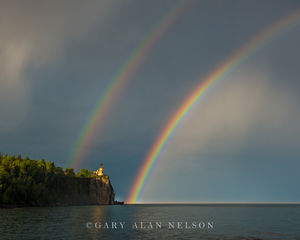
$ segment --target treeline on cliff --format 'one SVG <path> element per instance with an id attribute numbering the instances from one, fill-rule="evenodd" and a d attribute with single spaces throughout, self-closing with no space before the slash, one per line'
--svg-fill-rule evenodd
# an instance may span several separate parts
<path id="1" fill-rule="evenodd" d="M 78 195 L 88 194 L 89 189 L 87 184 L 81 184 L 85 181 L 75 181 L 78 179 L 86 178 L 85 179 L 94 177 L 93 172 L 87 169 L 83 169 L 75 174 L 73 168 L 68 168 L 64 169 L 56 166 L 53 162 L 48 162 L 43 159 L 39 160 L 32 160 L 27 157 L 23 158 L 20 156 L 12 156 L 0 154 L 0 204 L 5 205 L 44 205 L 58 202 L 68 198 L 67 193 L 74 192 Z"/>

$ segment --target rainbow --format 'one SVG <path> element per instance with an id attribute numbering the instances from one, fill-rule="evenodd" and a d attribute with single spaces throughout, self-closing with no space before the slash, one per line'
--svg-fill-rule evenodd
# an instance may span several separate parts
<path id="1" fill-rule="evenodd" d="M 249 40 L 245 45 L 231 55 L 209 74 L 204 79 L 200 84 L 188 97 L 171 118 L 164 129 L 155 142 L 150 151 L 146 156 L 135 180 L 132 188 L 127 200 L 128 203 L 135 203 L 140 195 L 143 188 L 155 163 L 171 135 L 193 105 L 199 98 L 213 83 L 233 70 L 243 61 L 274 37 L 278 35 L 288 28 L 295 26 L 298 22 L 300 15 L 300 8 L 299 8 L 262 31 Z"/>
<path id="2" fill-rule="evenodd" d="M 134 50 L 129 56 L 115 76 L 111 80 L 109 85 L 99 99 L 82 130 L 69 159 L 67 166 L 78 168 L 86 155 L 86 147 L 90 145 L 99 132 L 97 131 L 107 112 L 111 107 L 122 89 L 123 89 L 125 84 L 133 75 L 146 58 L 148 54 L 158 40 L 161 39 L 168 29 L 184 12 L 192 1 L 179 1 L 155 26 Z"/>

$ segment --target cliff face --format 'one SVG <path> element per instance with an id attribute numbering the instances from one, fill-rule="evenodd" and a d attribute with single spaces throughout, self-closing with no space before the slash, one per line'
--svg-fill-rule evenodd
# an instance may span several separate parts
<path id="1" fill-rule="evenodd" d="M 93 204 L 114 204 L 114 198 L 115 196 L 114 191 L 109 179 L 102 178 L 100 179 L 92 179 L 90 180 L 89 193 L 90 198 Z"/>
<path id="2" fill-rule="evenodd" d="M 61 186 L 60 193 L 56 201 L 55 205 L 99 205 L 97 204 L 107 205 L 114 204 L 114 198 L 115 196 L 114 191 L 109 179 L 104 178 L 71 178 L 66 181 L 66 183 Z"/>

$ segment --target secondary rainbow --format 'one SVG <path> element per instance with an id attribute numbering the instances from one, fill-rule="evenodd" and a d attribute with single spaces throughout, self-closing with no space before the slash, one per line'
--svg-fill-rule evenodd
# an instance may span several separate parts
<path id="1" fill-rule="evenodd" d="M 286 30 L 298 24 L 300 16 L 300 7 L 298 9 L 260 32 L 251 39 L 243 46 L 224 61 L 208 75 L 204 79 L 196 89 L 196 90 L 192 92 L 169 121 L 164 129 L 155 142 L 150 151 L 146 156 L 135 180 L 130 193 L 127 199 L 127 203 L 135 203 L 140 195 L 143 188 L 155 163 L 171 135 L 174 131 L 180 122 L 192 106 L 199 98 L 213 83 L 233 70 L 244 60 L 251 55 L 274 37 L 277 36 Z"/>
<path id="2" fill-rule="evenodd" d="M 124 63 L 115 76 L 111 80 L 109 85 L 97 102 L 97 103 L 82 130 L 70 157 L 67 166 L 71 166 L 75 168 L 78 168 L 86 155 L 86 147 L 91 145 L 92 142 L 99 133 L 99 127 L 103 121 L 108 111 L 116 100 L 122 89 L 124 88 L 125 84 L 133 75 L 146 58 L 148 54 L 155 44 L 165 33 L 169 28 L 185 11 L 192 1 L 188 0 L 189 1 L 179 1 L 156 25 L 150 32 L 134 50 Z"/>

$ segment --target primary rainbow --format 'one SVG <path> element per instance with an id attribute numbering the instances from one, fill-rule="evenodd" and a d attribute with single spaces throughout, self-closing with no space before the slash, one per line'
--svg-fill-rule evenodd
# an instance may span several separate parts
<path id="1" fill-rule="evenodd" d="M 171 135 L 174 131 L 179 123 L 192 106 L 199 98 L 214 82 L 230 72 L 232 70 L 240 63 L 261 47 L 273 37 L 278 35 L 283 32 L 286 28 L 294 26 L 293 23 L 297 24 L 297 20 L 299 20 L 300 12 L 299 7 L 298 9 L 265 29 L 256 35 L 237 51 L 230 56 L 208 75 L 204 79 L 200 84 L 196 90 L 192 92 L 169 121 L 164 129 L 155 142 L 150 151 L 144 160 L 142 166 L 139 171 L 127 200 L 128 203 L 135 203 L 140 195 L 151 170 L 157 160 L 159 155 L 166 144 Z"/>
<path id="2" fill-rule="evenodd" d="M 176 20 L 180 16 L 181 16 L 191 1 L 179 1 L 156 25 L 152 30 L 134 50 L 111 81 L 104 93 L 99 99 L 81 133 L 77 141 L 67 165 L 76 168 L 80 165 L 86 154 L 86 150 L 85 147 L 89 146 L 94 139 L 96 134 L 99 134 L 98 129 L 106 114 L 106 113 L 116 99 L 125 84 L 132 76 L 145 59 L 148 54 L 154 45 L 165 33 L 168 29 Z"/>

